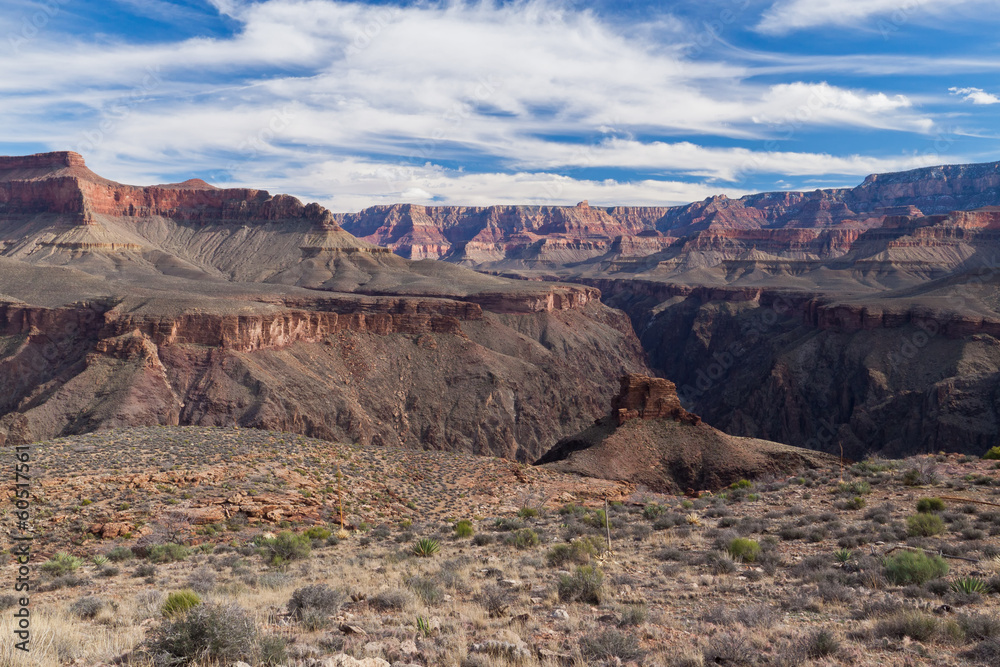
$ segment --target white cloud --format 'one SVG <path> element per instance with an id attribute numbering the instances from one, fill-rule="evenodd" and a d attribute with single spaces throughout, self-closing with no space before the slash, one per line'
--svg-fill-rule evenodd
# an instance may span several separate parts
<path id="1" fill-rule="evenodd" d="M 1000 97 L 990 93 L 985 92 L 983 89 L 970 87 L 964 88 L 950 87 L 949 92 L 954 95 L 962 96 L 963 100 L 970 101 L 974 104 L 981 105 L 990 105 L 1000 103 Z"/>
<path id="2" fill-rule="evenodd" d="M 980 0 L 779 0 L 764 12 L 755 30 L 767 34 L 781 35 L 803 29 L 808 29 L 826 25 L 856 25 L 873 18 L 872 30 L 894 32 L 910 21 L 921 15 L 938 12 L 961 5 L 971 4 Z"/>
<path id="3" fill-rule="evenodd" d="M 781 77 L 786 83 L 762 84 L 754 77 L 760 72 L 739 62 L 685 60 L 688 30 L 670 17 L 657 19 L 658 33 L 607 23 L 590 12 L 574 12 L 544 0 L 504 5 L 460 3 L 398 7 L 318 0 L 212 0 L 212 5 L 242 25 L 235 36 L 138 45 L 43 34 L 23 46 L 16 58 L 0 57 L 0 141 L 45 143 L 55 149 L 78 148 L 98 172 L 113 178 L 162 180 L 172 164 L 198 172 L 224 170 L 222 177 L 279 191 L 314 193 L 351 206 L 407 193 L 458 202 L 485 199 L 472 185 L 494 197 L 529 196 L 538 183 L 563 182 L 551 172 L 561 167 L 615 167 L 734 181 L 749 173 L 811 174 L 883 171 L 910 160 L 704 147 L 691 142 L 637 140 L 643 136 L 710 136 L 718 138 L 786 138 L 818 127 L 869 128 L 928 134 L 935 122 L 905 95 L 795 80 L 793 71 Z M 585 198 L 590 188 L 626 204 L 628 194 L 650 202 L 702 196 L 717 188 L 662 181 L 628 184 L 567 179 L 568 199 Z M 428 163 L 411 180 L 389 189 L 384 179 L 366 177 L 372 164 L 383 170 Z M 464 163 L 486 175 L 465 174 L 434 165 Z M 590 155 L 581 163 L 580 145 L 560 137 L 588 138 Z M 317 175 L 302 164 L 346 165 Z M 323 178 L 324 190 L 307 179 Z"/>

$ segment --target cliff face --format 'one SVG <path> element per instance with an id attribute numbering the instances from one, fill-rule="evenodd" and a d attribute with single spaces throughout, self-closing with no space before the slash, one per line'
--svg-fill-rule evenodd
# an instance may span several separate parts
<path id="1" fill-rule="evenodd" d="M 595 302 L 573 309 L 499 315 L 469 303 L 428 301 L 404 304 L 407 312 L 390 312 L 400 305 L 360 296 L 354 304 L 347 297 L 310 304 L 313 310 L 286 310 L 239 316 L 211 313 L 187 313 L 175 316 L 138 314 L 108 303 L 53 309 L 13 305 L 0 308 L 0 375 L 6 384 L 0 407 L 0 440 L 12 443 L 115 427 L 154 425 L 234 425 L 290 431 L 328 439 L 467 452 L 528 460 L 539 457 L 559 436 L 590 423 L 608 401 L 607 382 L 623 372 L 643 369 L 642 351 L 625 316 Z"/>
<path id="2" fill-rule="evenodd" d="M 609 400 L 608 381 L 625 372 L 644 371 L 643 353 L 625 316 L 600 304 L 600 291 L 590 286 L 511 281 L 436 262 L 409 262 L 343 231 L 323 207 L 253 189 L 217 189 L 201 181 L 145 187 L 121 185 L 92 174 L 76 153 L 58 153 L 0 160 L 0 442 L 14 443 L 116 427 L 189 424 L 270 428 L 338 440 L 469 452 L 532 460 L 562 435 L 591 422 Z"/>
<path id="3" fill-rule="evenodd" d="M 698 413 L 709 423 L 731 434 L 762 438 L 836 454 L 858 459 L 872 453 L 899 456 L 943 450 L 979 454 L 995 444 L 1000 428 L 1000 316 L 976 317 L 953 310 L 976 302 L 973 288 L 940 296 L 934 293 L 872 303 L 838 303 L 826 297 L 785 291 L 685 287 L 624 281 L 616 286 L 604 281 L 607 304 L 629 311 L 653 367 L 674 380 L 684 407 Z M 995 293 L 995 276 L 982 285 L 983 294 Z"/>
<path id="4" fill-rule="evenodd" d="M 639 244 L 651 254 L 670 246 L 677 238 L 697 235 L 699 244 L 710 244 L 726 238 L 792 251 L 806 238 L 817 242 L 812 250 L 826 257 L 845 251 L 861 231 L 882 226 L 890 216 L 912 217 L 1000 205 L 1000 163 L 935 167 L 892 174 L 872 175 L 856 188 L 755 194 L 733 200 L 721 195 L 688 205 L 671 207 L 590 207 L 585 201 L 574 207 L 499 206 L 493 207 L 426 207 L 406 204 L 376 207 L 338 217 L 345 229 L 366 240 L 392 249 L 402 256 L 415 259 L 428 257 L 492 268 L 519 266 L 526 268 L 551 267 L 604 255 L 616 244 L 627 247 Z M 820 233 L 783 235 L 777 231 L 788 228 L 799 230 L 834 230 L 823 238 Z M 658 243 L 647 235 L 651 232 L 663 238 Z"/>
<path id="5" fill-rule="evenodd" d="M 59 152 L 20 157 L 0 157 L 0 216 L 48 213 L 60 215 L 78 224 L 92 223 L 95 215 L 122 217 L 163 217 L 186 222 L 234 222 L 303 219 L 315 224 L 318 229 L 338 229 L 331 213 L 317 204 L 304 205 L 296 198 L 285 195 L 271 196 L 267 191 L 248 189 L 219 189 L 197 179 L 178 184 L 144 187 L 127 186 L 101 178 L 86 168 L 83 157 L 73 152 Z"/>

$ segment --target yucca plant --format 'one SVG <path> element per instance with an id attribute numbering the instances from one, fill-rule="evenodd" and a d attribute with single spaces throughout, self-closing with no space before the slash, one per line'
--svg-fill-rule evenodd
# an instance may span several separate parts
<path id="1" fill-rule="evenodd" d="M 93 564 L 98 567 L 101 567 L 107 564 L 109 561 L 108 557 L 103 555 L 96 555 L 91 558 Z"/>
<path id="2" fill-rule="evenodd" d="M 841 548 L 834 552 L 835 559 L 840 563 L 846 563 L 850 561 L 853 556 L 853 551 L 845 548 Z"/>
<path id="3" fill-rule="evenodd" d="M 420 538 L 414 545 L 412 550 L 414 554 L 419 557 L 429 557 L 439 552 L 440 546 L 436 540 L 429 538 Z"/>
<path id="4" fill-rule="evenodd" d="M 976 593 L 985 595 L 988 591 L 988 587 L 985 581 L 977 577 L 971 576 L 957 578 L 951 585 L 952 590 L 959 593 L 971 594 Z"/>

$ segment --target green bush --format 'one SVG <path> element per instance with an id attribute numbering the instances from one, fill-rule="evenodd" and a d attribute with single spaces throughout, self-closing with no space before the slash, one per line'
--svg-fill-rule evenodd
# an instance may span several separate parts
<path id="1" fill-rule="evenodd" d="M 943 511 L 945 508 L 945 503 L 942 499 L 935 497 L 928 498 L 923 498 L 919 499 L 916 505 L 916 508 L 919 513 L 930 513 Z"/>
<path id="2" fill-rule="evenodd" d="M 517 514 L 521 518 L 527 519 L 530 518 L 535 518 L 539 516 L 539 513 L 537 509 L 529 507 L 521 507 Z"/>
<path id="3" fill-rule="evenodd" d="M 312 526 L 302 533 L 305 537 L 311 540 L 327 540 L 333 533 L 327 528 L 323 526 Z"/>
<path id="4" fill-rule="evenodd" d="M 413 554 L 419 557 L 429 557 L 434 555 L 440 551 L 440 545 L 436 540 L 429 538 L 420 538 L 414 545 L 412 549 Z"/>
<path id="5" fill-rule="evenodd" d="M 279 566 L 289 561 L 308 558 L 311 553 L 311 540 L 304 535 L 296 535 L 289 531 L 282 531 L 274 537 L 269 539 L 263 538 L 258 539 L 258 552 L 264 557 L 265 561 L 274 566 Z"/>
<path id="6" fill-rule="evenodd" d="M 201 599 L 199 595 L 193 591 L 189 590 L 182 590 L 169 594 L 166 600 L 161 607 L 161 611 L 163 615 L 169 617 L 184 613 L 201 604 Z"/>
<path id="7" fill-rule="evenodd" d="M 186 614 L 173 617 L 156 629 L 149 640 L 150 652 L 160 658 L 166 658 L 169 664 L 183 664 L 213 662 L 231 664 L 237 661 L 255 662 L 257 631 L 256 624 L 246 611 L 236 605 L 200 605 L 189 610 Z"/>
<path id="8" fill-rule="evenodd" d="M 123 546 L 116 546 L 107 553 L 107 558 L 112 562 L 123 562 L 134 558 L 134 554 L 130 548 Z"/>
<path id="9" fill-rule="evenodd" d="M 587 513 L 582 519 L 582 522 L 594 528 L 604 529 L 609 526 L 607 515 L 603 509 L 598 509 Z"/>
<path id="10" fill-rule="evenodd" d="M 757 541 L 746 538 L 734 538 L 729 543 L 727 547 L 727 551 L 733 559 L 738 559 L 744 562 L 755 562 L 759 556 L 761 551 L 760 545 Z"/>
<path id="11" fill-rule="evenodd" d="M 185 560 L 190 554 L 190 550 L 182 545 L 172 543 L 156 545 L 150 548 L 148 554 L 147 559 L 153 563 L 165 563 Z"/>
<path id="12" fill-rule="evenodd" d="M 886 558 L 884 564 L 886 575 L 890 582 L 898 585 L 917 584 L 922 584 L 933 579 L 941 577 L 948 573 L 948 565 L 942 557 L 935 555 L 929 556 L 923 552 L 909 551 L 901 551 Z"/>
<path id="13" fill-rule="evenodd" d="M 649 520 L 654 520 L 656 519 L 667 510 L 667 508 L 656 503 L 648 503 L 643 510 L 644 517 Z"/>
<path id="14" fill-rule="evenodd" d="M 474 530 L 472 522 L 468 520 L 461 520 L 456 523 L 454 528 L 456 537 L 461 538 L 468 538 L 474 536 Z"/>
<path id="15" fill-rule="evenodd" d="M 553 567 L 562 567 L 569 563 L 587 564 L 599 551 L 603 551 L 603 546 L 596 540 L 587 537 L 574 540 L 568 544 L 559 544 L 550 549 L 546 556 L 548 564 Z"/>
<path id="16" fill-rule="evenodd" d="M 48 561 L 41 565 L 42 571 L 55 577 L 60 577 L 68 574 L 78 569 L 84 563 L 81 559 L 73 556 L 65 552 L 58 552 Z"/>
<path id="17" fill-rule="evenodd" d="M 942 518 L 935 514 L 931 514 L 919 513 L 907 518 L 907 534 L 911 536 L 918 536 L 927 537 L 939 534 L 943 532 L 945 527 Z"/>
<path id="18" fill-rule="evenodd" d="M 1000 446 L 994 446 L 987 451 L 982 457 L 983 459 L 994 460 L 1000 460 Z"/>
<path id="19" fill-rule="evenodd" d="M 603 573 L 598 569 L 587 564 L 576 568 L 572 575 L 561 575 L 558 587 L 559 599 L 566 602 L 578 601 L 593 604 L 600 604 L 603 596 Z"/>
<path id="20" fill-rule="evenodd" d="M 729 489 L 747 489 L 752 488 L 753 484 L 752 482 L 746 479 L 740 479 L 730 485 Z"/>
<path id="21" fill-rule="evenodd" d="M 525 528 L 517 531 L 507 538 L 508 543 L 519 549 L 526 549 L 534 547 L 540 543 L 540 539 L 537 533 L 533 530 Z"/>

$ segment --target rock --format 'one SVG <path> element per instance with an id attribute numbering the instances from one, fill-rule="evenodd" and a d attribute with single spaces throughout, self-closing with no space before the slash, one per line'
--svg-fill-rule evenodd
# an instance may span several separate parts
<path id="1" fill-rule="evenodd" d="M 557 608 L 551 612 L 550 616 L 553 618 L 563 620 L 569 620 L 569 615 L 566 610 L 561 608 Z"/>
<path id="2" fill-rule="evenodd" d="M 402 654 L 406 656 L 411 656 L 418 653 L 419 650 L 415 642 L 411 639 L 407 639 L 400 643 L 399 649 Z"/>
<path id="3" fill-rule="evenodd" d="M 339 629 L 342 633 L 350 635 L 350 634 L 354 634 L 362 636 L 366 636 L 367 632 L 358 626 L 345 623 L 339 625 Z"/>

